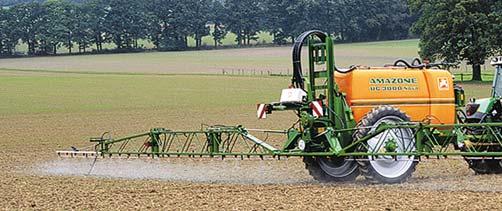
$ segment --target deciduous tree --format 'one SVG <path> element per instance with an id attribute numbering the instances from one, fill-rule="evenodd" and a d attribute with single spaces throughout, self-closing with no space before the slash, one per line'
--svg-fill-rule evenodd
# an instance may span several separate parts
<path id="1" fill-rule="evenodd" d="M 249 45 L 251 40 L 257 40 L 256 34 L 262 29 L 262 19 L 264 15 L 262 5 L 260 1 L 254 0 L 226 0 L 225 3 L 228 13 L 228 18 L 226 22 L 228 29 L 237 35 L 236 41 L 238 45 Z"/>
<path id="2" fill-rule="evenodd" d="M 492 15 L 500 10 L 500 2 L 496 0 L 451 0 L 447 1 L 439 0 L 422 1 L 416 0 L 410 0 L 413 11 L 421 13 L 421 16 L 413 27 L 413 31 L 417 33 L 421 36 L 420 43 L 420 55 L 423 57 L 428 57 L 432 59 L 442 59 L 451 62 L 456 62 L 465 60 L 472 66 L 473 72 L 473 80 L 481 80 L 481 66 L 490 55 L 496 50 L 494 45 L 490 42 L 501 39 L 501 33 L 495 33 L 494 27 L 501 26 L 500 18 L 498 24 L 496 15 Z"/>
<path id="3" fill-rule="evenodd" d="M 15 20 L 13 19 L 11 11 L 7 9 L 0 8 L 0 56 L 9 56 L 13 54 L 14 52 L 15 47 L 18 42 L 19 38 L 19 33 L 15 28 Z"/>

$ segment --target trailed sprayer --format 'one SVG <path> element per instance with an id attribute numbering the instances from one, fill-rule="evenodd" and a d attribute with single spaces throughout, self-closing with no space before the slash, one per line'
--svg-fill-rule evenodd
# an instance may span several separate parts
<path id="1" fill-rule="evenodd" d="M 422 159 L 456 157 L 464 158 L 471 169 L 480 174 L 502 173 L 502 100 L 502 56 L 491 61 L 496 68 L 491 98 L 471 99 L 467 104 L 463 89 L 454 83 L 452 74 L 447 70 L 451 64 L 443 63 L 422 63 L 418 58 L 412 61 L 398 60 L 392 64 L 381 67 L 352 66 L 347 69 L 336 68 L 332 37 L 321 31 L 308 31 L 299 36 L 293 46 L 293 76 L 290 88 L 282 90 L 280 102 L 257 105 L 257 116 L 262 119 L 278 111 L 293 111 L 299 120 L 292 127 L 285 130 L 261 130 L 247 129 L 241 126 L 211 126 L 195 131 L 175 131 L 157 127 L 144 133 L 117 139 L 105 135 L 89 140 L 95 144 L 95 151 L 58 151 L 59 156 L 109 157 L 113 156 L 140 157 L 235 157 L 239 158 L 260 157 L 302 157 L 306 167 L 312 177 L 321 182 L 343 182 L 353 180 L 361 174 L 371 183 L 400 183 L 407 180 L 415 170 L 416 166 Z M 308 64 L 302 69 L 302 48 L 308 50 Z M 279 148 L 270 141 L 270 137 L 283 137 L 283 143 Z M 257 134 L 266 134 L 264 138 L 258 138 Z"/>

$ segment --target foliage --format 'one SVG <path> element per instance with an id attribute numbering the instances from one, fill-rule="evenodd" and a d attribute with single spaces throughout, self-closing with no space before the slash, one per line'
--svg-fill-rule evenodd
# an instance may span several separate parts
<path id="1" fill-rule="evenodd" d="M 227 19 L 228 19 L 228 15 L 226 12 L 224 5 L 219 1 L 213 1 L 210 8 L 210 15 L 209 17 L 213 24 L 214 28 L 212 33 L 211 34 L 213 38 L 214 42 L 214 46 L 217 47 L 222 44 L 222 40 L 225 38 L 228 33 L 228 31 L 225 25 L 224 25 Z"/>
<path id="2" fill-rule="evenodd" d="M 491 5 L 491 11 L 492 11 L 488 16 L 489 20 L 493 20 L 494 21 L 490 23 L 492 29 L 490 35 L 489 33 L 490 39 L 489 37 L 492 51 L 493 49 L 493 54 L 496 55 L 501 55 L 502 53 L 502 1 L 496 1 L 495 3 Z"/>
<path id="3" fill-rule="evenodd" d="M 449 62 L 456 62 L 467 60 L 473 67 L 473 80 L 481 80 L 481 65 L 484 64 L 485 60 L 496 51 L 500 51 L 501 27 L 500 15 L 501 5 L 500 1 L 494 0 L 452 0 L 448 1 L 436 0 L 427 1 L 409 0 L 414 11 L 421 13 L 421 16 L 413 27 L 413 31 L 421 35 L 420 50 L 421 57 L 428 57 L 432 59 L 442 59 Z"/>
<path id="4" fill-rule="evenodd" d="M 11 6 L 19 4 L 27 3 L 31 3 L 35 2 L 38 3 L 42 3 L 46 1 L 47 0 L 4 0 L 0 1 L 0 6 Z M 76 3 L 81 3 L 87 0 L 71 0 L 71 2 Z"/>
<path id="5" fill-rule="evenodd" d="M 39 53 L 45 53 L 43 52 L 37 51 L 38 47 L 45 41 L 41 40 L 46 37 L 46 31 L 45 27 L 47 23 L 47 11 L 45 7 L 38 3 L 30 3 L 24 4 L 17 5 L 9 9 L 11 13 L 10 16 L 12 19 L 10 28 L 15 31 L 18 38 L 22 41 L 28 45 L 28 54 L 33 55 Z"/>
<path id="6" fill-rule="evenodd" d="M 267 7 L 265 7 L 265 16 L 267 21 L 264 28 L 272 33 L 274 37 L 274 42 L 278 44 L 285 44 L 289 38 L 290 41 L 294 40 L 295 36 L 297 36 L 304 31 L 319 27 L 309 24 L 309 20 L 304 17 L 309 17 L 308 11 L 309 3 L 303 0 L 266 0 Z"/>
<path id="7" fill-rule="evenodd" d="M 119 49 L 123 49 L 138 48 L 138 40 L 147 36 L 147 18 L 145 5 L 143 1 L 129 0 L 109 0 L 104 4 L 106 13 L 103 24 L 104 24 L 104 32 L 110 36 L 112 41 Z"/>
<path id="8" fill-rule="evenodd" d="M 226 0 L 225 3 L 228 15 L 226 22 L 228 29 L 237 35 L 236 41 L 238 45 L 249 45 L 251 40 L 257 40 L 256 34 L 262 29 L 262 22 L 260 22 L 260 18 L 264 16 L 262 6 L 260 1 L 252 0 Z"/>
<path id="9" fill-rule="evenodd" d="M 180 50 L 187 47 L 187 38 L 190 34 L 190 23 L 187 16 L 195 16 L 190 10 L 192 5 L 181 3 L 184 0 L 150 0 L 147 7 L 151 14 L 150 24 L 151 28 L 149 33 L 152 40 L 158 49 L 175 50 Z"/>
<path id="10" fill-rule="evenodd" d="M 52 0 L 44 3 L 44 8 L 45 6 L 47 12 L 45 16 L 46 20 L 44 25 L 45 31 L 41 35 L 41 40 L 42 40 L 40 48 L 43 49 L 42 53 L 47 54 L 51 53 L 56 54 L 57 52 L 57 48 L 63 45 L 68 48 L 70 52 L 73 46 L 73 32 L 76 30 L 75 27 L 77 20 L 73 18 L 75 15 L 76 10 L 74 5 L 64 0 Z"/>
<path id="11" fill-rule="evenodd" d="M 13 54 L 14 49 L 19 39 L 16 33 L 16 31 L 10 29 L 9 27 L 14 24 L 11 19 L 7 18 L 12 15 L 11 11 L 4 9 L 0 8 L 0 56 L 5 55 L 9 55 Z"/>
<path id="12" fill-rule="evenodd" d="M 10 55 L 14 53 L 14 46 L 20 41 L 28 46 L 29 55 L 48 54 L 56 54 L 58 49 L 65 48 L 72 54 L 78 46 L 78 52 L 85 52 L 92 47 L 98 52 L 103 50 L 103 45 L 114 44 L 119 51 L 124 52 L 143 48 L 139 40 L 150 40 L 158 50 L 185 50 L 188 46 L 189 37 L 194 39 L 196 48 L 201 48 L 203 37 L 212 36 L 216 48 L 230 32 L 234 34 L 237 45 L 250 45 L 258 40 L 258 33 L 269 33 L 273 35 L 275 44 L 283 44 L 294 41 L 295 37 L 304 31 L 314 29 L 320 29 L 336 35 L 343 42 L 398 39 L 408 38 L 408 28 L 411 23 L 407 3 L 403 0 L 325 0 L 146 0 L 142 1 L 132 0 L 57 0 L 23 1 L 9 0 L 2 5 L 11 5 L 0 11 L 0 43 L 1 55 Z"/>
<path id="13" fill-rule="evenodd" d="M 200 48 L 202 44 L 202 38 L 205 36 L 210 34 L 210 28 L 208 25 L 209 18 L 211 15 L 210 10 L 211 12 L 211 4 L 212 4 L 211 0 L 189 0 L 192 5 L 192 8 L 187 10 L 185 21 L 189 22 L 189 32 L 196 42 L 196 48 Z"/>

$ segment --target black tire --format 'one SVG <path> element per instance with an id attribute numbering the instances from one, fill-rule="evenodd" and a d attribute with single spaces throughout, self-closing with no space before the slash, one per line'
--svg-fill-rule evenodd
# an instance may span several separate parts
<path id="1" fill-rule="evenodd" d="M 381 156 L 376 158 L 382 160 L 375 160 L 371 157 L 361 157 L 358 161 L 359 167 L 361 174 L 365 176 L 366 180 L 371 183 L 381 183 L 392 184 L 404 182 L 412 176 L 418 162 L 412 158 L 404 157 L 405 161 L 396 161 L 391 156 L 390 158 Z M 402 121 L 410 121 L 410 118 L 404 113 L 397 108 L 390 106 L 379 106 L 366 114 L 360 121 L 357 126 L 358 130 L 355 131 L 353 135 L 353 139 L 356 140 L 360 139 L 367 135 L 374 130 L 381 121 L 387 121 L 387 119 L 397 122 Z M 415 140 L 413 136 L 413 131 L 410 129 L 393 129 L 398 130 L 399 134 L 406 133 L 407 136 L 401 135 L 401 139 L 406 136 L 409 143 L 405 144 L 403 140 L 402 142 L 397 144 L 406 145 L 404 150 L 411 151 L 415 149 Z M 387 176 L 391 173 L 384 174 L 379 172 L 379 169 L 382 173 L 386 166 L 379 166 L 379 162 L 385 162 L 386 165 L 402 165 L 402 164 L 392 162 L 405 162 L 403 168 L 396 172 L 397 175 Z M 362 152 L 375 151 L 375 149 L 370 150 L 371 146 L 368 140 L 368 143 L 363 143 L 358 147 L 358 151 Z M 379 139 L 377 143 L 381 143 Z M 381 146 L 384 144 L 380 144 L 377 146 Z M 387 171 L 394 171 L 391 169 Z"/>
<path id="2" fill-rule="evenodd" d="M 466 156 L 464 158 L 468 164 L 470 169 L 471 169 L 477 174 L 502 174 L 502 159 L 472 159 Z M 479 135 L 483 134 L 483 130 L 479 128 L 466 128 L 465 133 L 471 135 Z M 469 118 L 465 120 L 468 123 L 481 123 L 486 122 L 484 118 Z M 500 151 L 500 147 L 492 148 L 488 147 L 485 151 L 492 152 Z M 464 148 L 463 151 L 467 151 Z"/>
<path id="3" fill-rule="evenodd" d="M 358 167 L 357 162 L 352 159 L 338 158 L 307 157 L 303 157 L 303 162 L 305 163 L 305 167 L 308 171 L 311 176 L 317 181 L 322 183 L 341 182 L 350 182 L 355 180 L 360 173 Z M 329 169 L 329 166 L 334 167 Z"/>
<path id="4" fill-rule="evenodd" d="M 470 159 L 467 157 L 465 158 L 469 166 L 469 168 L 473 170 L 476 174 L 501 174 L 502 172 L 501 160 L 499 159 Z"/>

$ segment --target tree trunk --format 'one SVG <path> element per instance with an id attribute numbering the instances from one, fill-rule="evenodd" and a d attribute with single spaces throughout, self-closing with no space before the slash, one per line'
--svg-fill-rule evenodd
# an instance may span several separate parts
<path id="1" fill-rule="evenodd" d="M 100 46 L 100 39 L 99 35 L 95 35 L 95 39 L 96 43 L 95 42 L 96 46 L 96 51 L 99 52 L 101 51 Z"/>
<path id="2" fill-rule="evenodd" d="M 199 37 L 198 33 L 195 33 L 195 43 L 196 47 L 195 45 L 196 49 L 199 49 L 200 48 Z"/>
<path id="3" fill-rule="evenodd" d="M 154 43 L 155 47 L 157 50 L 160 49 L 160 40 L 159 36 L 155 36 L 155 40 Z"/>
<path id="4" fill-rule="evenodd" d="M 36 42 L 37 42 L 36 40 L 32 40 L 30 44 L 30 50 L 31 54 L 34 54 L 32 55 L 36 54 Z"/>
<path id="5" fill-rule="evenodd" d="M 243 36 L 241 31 L 239 29 L 239 33 L 237 34 L 237 38 L 238 46 L 241 46 L 243 41 Z"/>
<path id="6" fill-rule="evenodd" d="M 68 51 L 70 55 L 72 52 L 72 43 L 70 39 L 68 45 Z"/>
<path id="7" fill-rule="evenodd" d="M 68 32 L 68 50 L 70 55 L 72 52 L 72 45 L 73 47 L 72 42 L 72 33 L 70 32 Z"/>
<path id="8" fill-rule="evenodd" d="M 33 47 L 31 46 L 33 46 L 31 41 L 29 40 L 27 41 L 28 47 L 28 54 L 31 55 L 33 54 Z"/>
<path id="9" fill-rule="evenodd" d="M 481 74 L 481 65 L 479 64 L 474 64 L 472 65 L 473 71 L 473 75 L 472 80 L 475 81 L 482 81 Z"/>
<path id="10" fill-rule="evenodd" d="M 122 38 L 119 36 L 117 36 L 114 38 L 114 42 L 118 49 L 121 49 L 123 46 Z"/>

